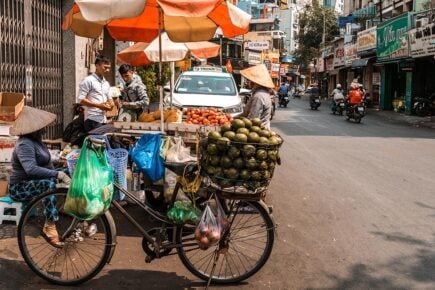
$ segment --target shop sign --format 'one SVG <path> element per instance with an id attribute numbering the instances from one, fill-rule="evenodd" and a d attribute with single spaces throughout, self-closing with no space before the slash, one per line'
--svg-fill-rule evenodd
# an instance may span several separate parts
<path id="1" fill-rule="evenodd" d="M 360 52 L 376 48 L 376 27 L 373 27 L 357 33 L 357 52 Z"/>
<path id="2" fill-rule="evenodd" d="M 333 63 L 334 67 L 339 67 L 344 65 L 345 63 L 344 44 L 344 39 L 340 39 L 336 44 L 335 48 L 334 49 L 334 59 Z"/>
<path id="3" fill-rule="evenodd" d="M 280 64 L 278 63 L 272 63 L 271 66 L 271 77 L 274 78 L 278 78 L 279 76 L 280 68 Z"/>
<path id="4" fill-rule="evenodd" d="M 331 54 L 333 54 L 333 47 L 331 46 L 327 46 L 329 47 L 325 47 L 322 52 L 322 57 L 326 57 L 330 55 Z"/>
<path id="5" fill-rule="evenodd" d="M 324 72 L 325 68 L 324 62 L 324 58 L 318 58 L 317 60 L 316 71 L 319 72 Z"/>
<path id="6" fill-rule="evenodd" d="M 267 41 L 252 41 L 248 42 L 245 42 L 245 49 L 254 50 L 260 51 L 269 49 L 269 42 Z"/>
<path id="7" fill-rule="evenodd" d="M 248 63 L 251 65 L 261 64 L 262 62 L 262 54 L 259 52 L 248 51 Z"/>
<path id="8" fill-rule="evenodd" d="M 325 65 L 326 71 L 332 71 L 334 68 L 334 58 L 332 57 L 328 58 L 326 58 L 325 61 Z"/>
<path id="9" fill-rule="evenodd" d="M 432 23 L 425 26 L 418 28 L 409 30 L 410 53 L 412 58 L 428 56 L 431 55 L 435 55 L 435 23 Z"/>
<path id="10" fill-rule="evenodd" d="M 377 56 L 378 60 L 385 60 L 405 57 L 409 56 L 408 32 L 409 20 L 409 14 L 405 13 L 393 19 L 381 24 L 377 28 Z"/>
<path id="11" fill-rule="evenodd" d="M 350 43 L 352 44 L 345 44 L 344 46 L 345 60 L 345 64 L 346 66 L 350 66 L 352 64 L 352 60 L 356 59 L 357 57 L 357 47 L 355 43 Z"/>
<path id="12" fill-rule="evenodd" d="M 285 76 L 288 70 L 288 64 L 281 64 L 280 67 L 280 75 Z"/>

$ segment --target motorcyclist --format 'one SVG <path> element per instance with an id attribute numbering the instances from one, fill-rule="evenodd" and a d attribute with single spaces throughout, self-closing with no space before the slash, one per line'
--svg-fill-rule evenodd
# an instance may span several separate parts
<path id="1" fill-rule="evenodd" d="M 330 96 L 333 98 L 332 105 L 332 109 L 334 110 L 339 103 L 340 101 L 344 100 L 344 97 L 341 84 L 337 84 L 335 89 L 332 92 Z"/>
<path id="2" fill-rule="evenodd" d="M 347 96 L 346 99 L 348 101 L 348 105 L 353 106 L 357 105 L 362 102 L 362 93 L 357 83 L 352 83 L 351 86 L 351 90 Z"/>
<path id="3" fill-rule="evenodd" d="M 283 82 L 280 87 L 279 90 L 279 103 L 281 103 L 281 100 L 286 96 L 288 96 L 289 88 L 289 86 L 287 82 Z"/>

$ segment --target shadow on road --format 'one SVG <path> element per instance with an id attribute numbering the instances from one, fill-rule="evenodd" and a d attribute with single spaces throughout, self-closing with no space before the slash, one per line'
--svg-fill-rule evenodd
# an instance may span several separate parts
<path id="1" fill-rule="evenodd" d="M 195 282 L 171 272 L 167 272 L 144 270 L 134 270 L 130 269 L 122 270 L 110 270 L 104 275 L 94 278 L 87 282 L 76 287 L 65 287 L 51 284 L 35 275 L 23 261 L 0 259 L 0 270 L 2 273 L 0 281 L 0 289 L 195 289 L 205 286 L 204 282 Z"/>
<path id="2" fill-rule="evenodd" d="M 401 233 L 392 233 L 372 232 L 372 234 L 379 236 L 388 241 L 395 243 L 401 243 L 419 247 L 413 254 L 397 256 L 386 263 L 373 264 L 369 266 L 364 264 L 358 263 L 351 266 L 348 271 L 348 276 L 342 277 L 332 274 L 326 274 L 326 277 L 332 281 L 333 287 L 317 288 L 308 288 L 317 290 L 360 289 L 377 289 L 381 290 L 390 289 L 410 289 L 414 288 L 416 284 L 424 285 L 432 289 L 435 281 L 435 258 L 434 243 L 423 241 Z M 400 281 L 408 281 L 411 285 Z"/>

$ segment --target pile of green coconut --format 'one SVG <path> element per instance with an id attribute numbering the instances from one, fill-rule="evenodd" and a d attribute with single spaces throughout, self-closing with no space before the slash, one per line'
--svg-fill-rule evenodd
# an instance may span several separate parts
<path id="1" fill-rule="evenodd" d="M 238 186 L 242 186 L 250 190 L 266 186 L 268 185 L 273 174 L 274 169 L 279 160 L 279 148 L 283 141 L 278 134 L 263 127 L 259 118 L 250 119 L 246 118 L 235 119 L 229 124 L 222 125 L 219 131 L 213 131 L 209 132 L 207 140 L 201 145 L 201 166 L 216 184 L 223 188 Z"/>

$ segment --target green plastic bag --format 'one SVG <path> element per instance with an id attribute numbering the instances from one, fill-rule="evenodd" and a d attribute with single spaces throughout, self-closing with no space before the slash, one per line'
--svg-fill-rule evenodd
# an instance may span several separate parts
<path id="1" fill-rule="evenodd" d="M 103 214 L 109 207 L 112 199 L 114 187 L 113 186 L 113 171 L 108 163 L 105 149 L 101 146 L 94 146 L 86 137 L 73 176 L 71 184 L 69 188 L 64 207 L 64 211 L 82 220 L 91 220 L 97 216 Z"/>
<path id="2" fill-rule="evenodd" d="M 171 209 L 167 212 L 167 217 L 168 215 L 169 219 L 176 223 L 182 223 L 191 222 L 195 223 L 199 221 L 200 215 L 200 213 L 198 209 L 193 206 L 191 202 L 183 201 L 176 201 Z"/>

